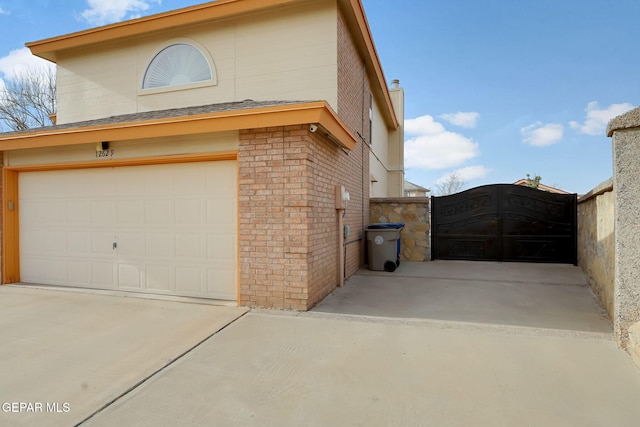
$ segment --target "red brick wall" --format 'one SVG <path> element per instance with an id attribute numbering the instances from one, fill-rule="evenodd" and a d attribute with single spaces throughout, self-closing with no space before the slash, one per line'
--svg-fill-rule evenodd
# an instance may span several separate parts
<path id="1" fill-rule="evenodd" d="M 369 161 L 370 151 L 369 146 L 371 138 L 369 122 L 370 90 L 370 83 L 365 65 L 360 55 L 347 26 L 342 13 L 338 14 L 338 40 L 338 114 L 348 127 L 359 137 L 360 141 L 354 150 L 350 154 L 349 161 L 343 161 L 341 165 L 342 171 L 340 177 L 351 195 L 351 208 L 346 211 L 346 222 L 351 228 L 351 235 L 347 240 L 347 277 L 354 273 L 364 262 L 365 239 L 364 230 L 368 223 L 369 217 L 369 196 L 370 182 Z"/>
<path id="2" fill-rule="evenodd" d="M 369 140 L 369 112 L 370 86 L 363 60 L 359 54 L 341 14 L 338 20 L 338 115 L 360 140 L 354 149 L 348 153 L 318 133 L 311 133 L 307 125 L 240 131 L 239 163 L 240 279 L 240 305 L 308 310 L 330 293 L 339 283 L 339 240 L 338 220 L 335 202 L 335 186 L 344 184 L 351 197 L 343 222 L 351 228 L 351 235 L 345 240 L 346 276 L 354 274 L 364 263 L 365 234 L 364 230 L 369 220 Z"/>
<path id="3" fill-rule="evenodd" d="M 345 184 L 352 197 L 344 221 L 353 231 L 350 239 L 353 243 L 347 246 L 347 274 L 353 274 L 362 264 L 362 210 L 366 209 L 368 221 L 368 200 L 362 196 L 362 152 L 361 147 L 347 154 L 335 144 L 319 134 L 309 132 L 308 126 L 287 126 L 282 127 L 241 131 L 239 151 L 239 183 L 240 305 L 306 310 L 312 307 L 334 289 L 339 283 L 338 219 L 335 204 L 335 185 Z"/>

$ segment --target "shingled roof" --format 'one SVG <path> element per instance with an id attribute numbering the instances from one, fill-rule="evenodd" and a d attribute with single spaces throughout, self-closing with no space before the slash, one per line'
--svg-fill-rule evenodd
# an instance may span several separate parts
<path id="1" fill-rule="evenodd" d="M 18 131 L 0 133 L 0 137 L 15 136 L 32 133 L 35 131 L 54 131 L 58 130 L 125 123 L 132 123 L 150 120 L 190 116 L 202 114 L 244 110 L 282 105 L 289 105 L 305 103 L 310 101 L 261 101 L 246 100 L 238 102 L 230 102 L 190 107 L 177 108 L 119 115 L 98 119 L 37 128 Z"/>

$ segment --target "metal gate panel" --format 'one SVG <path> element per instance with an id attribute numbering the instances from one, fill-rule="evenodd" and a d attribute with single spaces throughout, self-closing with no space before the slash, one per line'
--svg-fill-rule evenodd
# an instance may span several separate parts
<path id="1" fill-rule="evenodd" d="M 497 184 L 479 187 L 449 196 L 432 198 L 432 259 L 484 260 L 495 261 L 544 262 L 570 263 L 574 265 L 577 261 L 576 223 L 577 195 L 570 195 L 550 193 L 522 186 L 503 184 Z"/>
<path id="2" fill-rule="evenodd" d="M 497 258 L 500 251 L 498 211 L 498 192 L 496 187 L 490 186 L 483 186 L 445 197 L 434 197 L 432 207 L 432 256 L 441 259 L 464 259 L 493 260 Z"/>

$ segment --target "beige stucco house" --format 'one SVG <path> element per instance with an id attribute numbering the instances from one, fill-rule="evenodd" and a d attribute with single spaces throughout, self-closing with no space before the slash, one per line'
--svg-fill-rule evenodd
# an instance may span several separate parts
<path id="1" fill-rule="evenodd" d="M 229 300 L 241 305 L 308 310 L 362 265 L 370 196 L 401 196 L 403 179 L 403 90 L 396 84 L 388 88 L 360 0 L 222 0 L 26 44 L 34 54 L 57 64 L 57 125 L 19 133 L 0 134 L 2 158 L 2 283 L 20 282 Z"/>

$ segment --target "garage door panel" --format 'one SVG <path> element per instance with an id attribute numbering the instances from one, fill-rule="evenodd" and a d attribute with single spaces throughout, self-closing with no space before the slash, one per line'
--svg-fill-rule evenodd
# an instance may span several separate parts
<path id="1" fill-rule="evenodd" d="M 205 170 L 206 176 L 206 190 L 207 194 L 220 195 L 228 195 L 231 191 L 235 192 L 235 185 L 237 173 L 237 168 L 235 162 L 225 162 L 225 166 L 218 168 L 213 168 Z"/>
<path id="2" fill-rule="evenodd" d="M 233 262 L 237 256 L 235 246 L 229 247 L 220 245 L 219 242 L 224 241 L 229 241 L 232 237 L 232 233 L 212 233 L 207 235 L 207 257 L 210 259 L 215 260 L 219 263 L 221 262 L 226 263 Z"/>
<path id="3" fill-rule="evenodd" d="M 117 225 L 142 225 L 144 222 L 144 203 L 140 200 L 120 200 L 117 204 Z"/>
<path id="4" fill-rule="evenodd" d="M 67 254 L 75 256 L 85 256 L 91 252 L 91 236 L 90 232 L 86 231 L 70 231 L 67 235 Z"/>
<path id="5" fill-rule="evenodd" d="M 207 284 L 208 288 L 207 293 L 214 298 L 227 300 L 232 299 L 236 299 L 237 297 L 236 293 L 225 284 L 229 282 L 235 282 L 236 278 L 236 274 L 235 270 L 232 266 L 226 265 L 228 266 L 220 266 L 214 269 L 208 269 L 207 274 L 208 275 Z"/>
<path id="6" fill-rule="evenodd" d="M 176 201 L 174 208 L 175 216 L 175 224 L 183 226 L 197 226 L 202 224 L 203 212 L 202 199 L 180 199 Z"/>
<path id="7" fill-rule="evenodd" d="M 68 283 L 68 263 L 66 259 L 43 259 L 42 262 L 44 266 L 44 274 L 52 283 L 64 285 L 64 284 Z"/>
<path id="8" fill-rule="evenodd" d="M 147 289 L 164 293 L 169 293 L 174 290 L 172 276 L 172 268 L 165 265 L 158 265 L 148 264 L 146 270 L 146 281 Z"/>
<path id="9" fill-rule="evenodd" d="M 145 194 L 145 182 L 141 175 L 140 171 L 136 168 L 127 168 L 129 167 L 117 170 L 117 174 L 114 170 L 110 170 L 110 175 L 107 182 L 113 183 L 117 194 L 121 196 L 136 196 L 141 194 Z"/>
<path id="10" fill-rule="evenodd" d="M 62 231 L 54 231 L 44 228 L 37 228 L 31 230 L 24 235 L 21 241 L 21 250 L 28 251 L 30 254 L 38 256 L 56 256 L 62 253 L 66 253 L 67 243 L 66 233 Z"/>
<path id="11" fill-rule="evenodd" d="M 177 259 L 196 259 L 201 258 L 203 253 L 202 250 L 203 242 L 202 235 L 198 233 L 181 233 L 176 235 L 175 242 L 175 254 Z"/>
<path id="12" fill-rule="evenodd" d="M 198 295 L 205 292 L 204 286 L 204 276 L 202 267 L 197 266 L 177 265 L 175 269 L 175 289 L 182 294 L 191 295 Z"/>
<path id="13" fill-rule="evenodd" d="M 91 205 L 89 201 L 83 200 L 75 200 L 66 203 L 65 211 L 65 215 L 66 223 L 72 225 L 86 225 L 90 224 L 91 220 Z"/>
<path id="14" fill-rule="evenodd" d="M 35 200 L 21 200 L 20 205 L 20 218 L 21 224 L 25 225 L 39 225 L 43 224 L 44 209 L 45 204 L 39 201 Z"/>
<path id="15" fill-rule="evenodd" d="M 157 199 L 155 200 L 147 200 L 145 203 L 144 219 L 147 224 L 167 225 L 171 225 L 175 224 L 175 207 L 176 201 L 173 199 Z"/>
<path id="16" fill-rule="evenodd" d="M 180 194 L 179 189 L 186 188 L 190 188 L 194 194 L 200 194 L 204 195 L 207 194 L 207 176 L 206 169 L 199 169 L 184 167 L 180 168 L 180 173 L 177 173 L 175 179 L 175 188 L 178 189 L 177 193 Z M 189 165 L 181 165 L 185 167 Z"/>
<path id="17" fill-rule="evenodd" d="M 44 205 L 46 209 L 42 218 L 43 225 L 52 226 L 65 225 L 67 216 L 66 211 L 66 202 L 63 200 L 49 200 L 49 202 Z"/>
<path id="18" fill-rule="evenodd" d="M 91 287 L 109 289 L 115 289 L 115 265 L 111 262 L 91 262 L 91 281 L 88 285 Z"/>
<path id="19" fill-rule="evenodd" d="M 98 227 L 101 225 L 111 227 L 111 225 L 115 223 L 116 213 L 116 200 L 90 200 L 91 210 L 91 214 L 90 221 L 93 228 Z"/>
<path id="20" fill-rule="evenodd" d="M 173 245 L 174 235 L 169 233 L 164 233 L 153 232 L 145 234 L 146 254 L 148 257 L 161 258 L 169 258 L 174 257 Z"/>
<path id="21" fill-rule="evenodd" d="M 207 224 L 223 227 L 231 227 L 235 225 L 236 217 L 236 198 L 219 196 L 219 198 L 207 200 L 206 214 L 207 214 L 206 220 Z"/>
<path id="22" fill-rule="evenodd" d="M 120 231 L 117 236 L 116 240 L 117 244 L 116 252 L 118 257 L 138 257 L 142 258 L 146 255 L 145 234 L 144 232 Z"/>
<path id="23" fill-rule="evenodd" d="M 105 258 L 109 258 L 113 257 L 113 253 L 114 233 L 111 231 L 95 231 L 91 233 L 91 255 L 96 256 L 104 256 Z"/>
<path id="24" fill-rule="evenodd" d="M 28 283 L 44 283 L 45 277 L 44 265 L 41 259 L 33 257 L 26 257 L 22 256 L 20 262 L 21 260 L 21 267 L 23 271 L 21 275 L 21 281 Z"/>
<path id="25" fill-rule="evenodd" d="M 237 270 L 237 214 L 236 161 L 195 163 L 47 172 L 29 172 L 19 174 L 21 271 L 23 281 L 47 284 L 54 284 L 214 298 L 235 299 Z"/>
<path id="26" fill-rule="evenodd" d="M 144 273 L 142 264 L 118 263 L 118 288 L 126 288 L 139 290 L 142 289 L 142 277 Z"/>
<path id="27" fill-rule="evenodd" d="M 90 282 L 91 276 L 91 266 L 89 262 L 75 261 L 77 262 L 68 262 L 68 280 L 70 284 L 77 286 L 82 286 Z"/>

